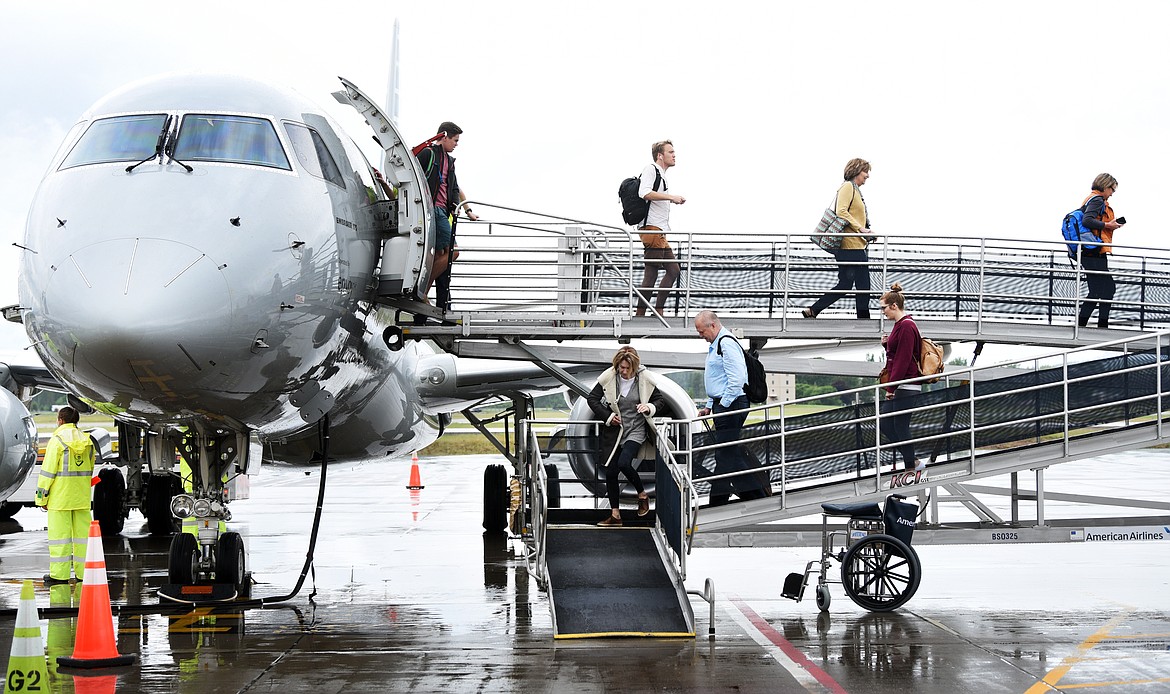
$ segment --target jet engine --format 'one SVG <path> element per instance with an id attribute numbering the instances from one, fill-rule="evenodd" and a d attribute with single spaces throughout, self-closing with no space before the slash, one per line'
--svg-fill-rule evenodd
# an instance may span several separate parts
<path id="1" fill-rule="evenodd" d="M 22 485 L 37 460 L 37 429 L 32 417 L 25 405 L 9 389 L 0 387 L 0 501 L 6 499 Z M 7 367 L 0 365 L 0 382 L 10 380 Z"/>

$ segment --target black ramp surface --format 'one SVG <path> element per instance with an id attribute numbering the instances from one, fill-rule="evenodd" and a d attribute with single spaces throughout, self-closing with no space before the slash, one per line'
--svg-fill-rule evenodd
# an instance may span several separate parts
<path id="1" fill-rule="evenodd" d="M 694 635 L 687 625 L 676 589 L 656 547 L 650 529 L 616 528 L 550 528 L 547 533 L 547 565 L 554 606 L 557 637 L 621 635 Z"/>

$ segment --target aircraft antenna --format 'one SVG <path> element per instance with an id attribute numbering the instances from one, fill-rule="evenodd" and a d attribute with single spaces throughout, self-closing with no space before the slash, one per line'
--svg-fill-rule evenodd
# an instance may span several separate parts
<path id="1" fill-rule="evenodd" d="M 399 117 L 399 38 L 400 24 L 397 17 L 394 22 L 388 78 L 386 102 L 384 111 L 392 122 L 397 126 Z M 381 170 L 386 171 L 391 169 L 387 161 L 387 152 L 384 150 L 381 165 Z"/>

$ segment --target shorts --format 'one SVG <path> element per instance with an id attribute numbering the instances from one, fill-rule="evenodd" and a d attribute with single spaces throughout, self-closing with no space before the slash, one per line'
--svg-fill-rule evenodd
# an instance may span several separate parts
<path id="1" fill-rule="evenodd" d="M 434 221 L 436 232 L 436 237 L 435 248 L 436 252 L 441 252 L 449 250 L 452 245 L 452 231 L 450 217 L 449 213 L 445 210 L 435 209 L 434 214 Z"/>
<path id="2" fill-rule="evenodd" d="M 658 227 L 648 225 L 640 228 L 640 237 L 645 249 L 654 249 L 669 248 L 669 244 L 665 235 Z"/>

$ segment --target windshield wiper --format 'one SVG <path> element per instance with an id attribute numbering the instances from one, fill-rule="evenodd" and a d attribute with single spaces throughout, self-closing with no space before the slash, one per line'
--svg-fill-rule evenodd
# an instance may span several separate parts
<path id="1" fill-rule="evenodd" d="M 169 133 L 169 136 L 165 146 L 165 151 L 168 157 L 168 163 L 176 163 L 180 165 L 189 173 L 193 172 L 193 168 L 185 163 L 175 158 L 173 154 L 177 140 L 177 127 L 176 131 Z"/>
<path id="2" fill-rule="evenodd" d="M 142 164 L 156 158 L 161 158 L 163 151 L 164 143 L 174 118 L 174 115 L 168 115 L 160 132 L 157 140 L 154 152 L 149 156 L 141 161 L 127 167 L 125 171 L 129 173 Z"/>

